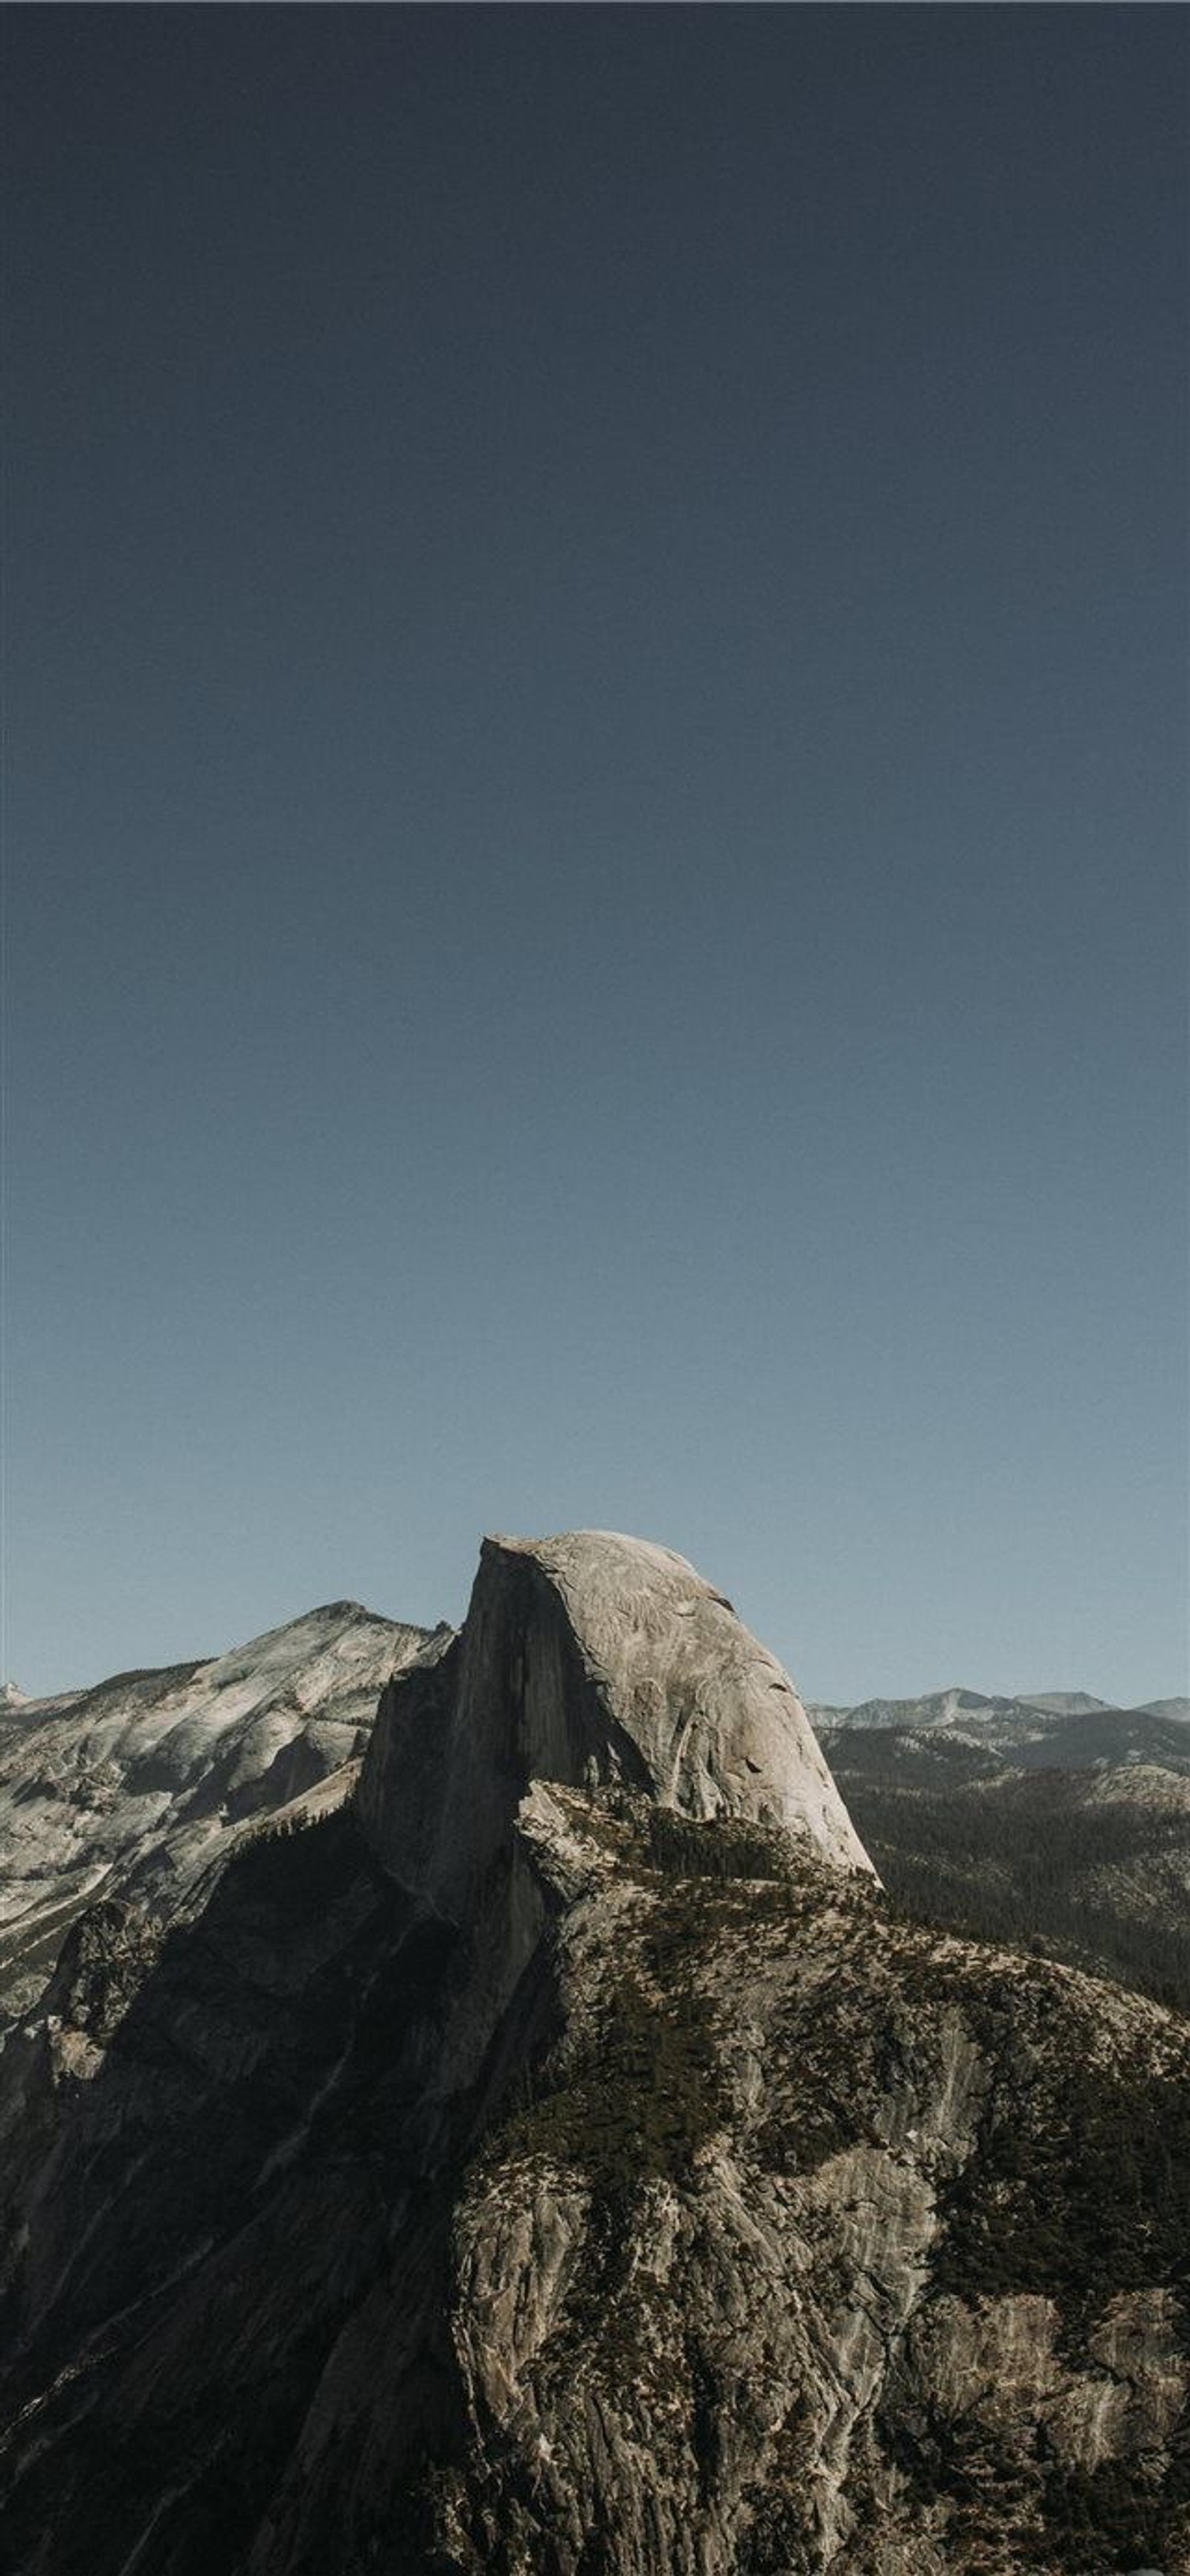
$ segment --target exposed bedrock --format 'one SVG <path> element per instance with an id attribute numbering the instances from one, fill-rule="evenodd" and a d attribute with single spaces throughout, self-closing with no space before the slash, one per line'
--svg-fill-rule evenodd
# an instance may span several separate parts
<path id="1" fill-rule="evenodd" d="M 384 1693 L 358 1792 L 361 1822 L 384 1866 L 409 1889 L 458 1922 L 475 1914 L 494 1862 L 508 1848 L 519 1804 L 536 1778 L 587 1789 L 616 1782 L 696 1818 L 731 1817 L 782 1826 L 848 1871 L 872 1868 L 826 1766 L 790 1677 L 739 1621 L 730 1604 L 678 1554 L 648 1542 L 609 1532 L 580 1532 L 538 1541 L 499 1537 L 485 1539 L 465 1626 L 444 1653 L 437 1644 L 392 1680 Z"/>
<path id="2" fill-rule="evenodd" d="M 133 1866 L 78 1918 L 43 1996 L 0 2055 L 6 2225 L 0 2245 L 0 2519 L 13 2576 L 1022 2576 L 1190 2570 L 1190 2349 L 1185 2289 L 1190 2063 L 1184 2019 L 1049 1961 L 962 1941 L 895 1911 L 866 1862 L 785 1674 L 683 1560 L 646 1543 L 593 1532 L 541 1542 L 487 1541 L 464 1629 L 430 1637 L 386 1689 L 361 1769 L 352 1751 L 314 1790 L 224 1826 L 167 1918 Z"/>

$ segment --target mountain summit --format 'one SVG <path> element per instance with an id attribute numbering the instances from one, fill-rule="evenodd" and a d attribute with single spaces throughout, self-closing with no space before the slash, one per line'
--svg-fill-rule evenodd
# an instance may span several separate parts
<path id="1" fill-rule="evenodd" d="M 183 1676 L 125 1676 L 71 1720 L 86 1754 L 80 1846 L 103 1884 L 40 1928 L 52 1974 L 0 2053 L 0 2139 L 8 2223 L 0 2250 L 0 2504 L 13 2576 L 761 2576 L 1084 2576 L 1190 2565 L 1190 2380 L 1185 2273 L 1190 2179 L 1190 2032 L 1178 2015 L 1063 1966 L 944 1934 L 893 1909 L 866 1861 L 789 1681 L 711 1585 L 663 1547 L 599 1532 L 486 1543 L 461 1631 L 380 1630 L 348 1607 Z M 24 1741 L 33 1815 L 76 1782 L 57 1734 L 26 1714 L 8 1744 L 15 1835 Z M 356 1685 L 379 1667 L 379 1706 L 356 1755 Z"/>
<path id="2" fill-rule="evenodd" d="M 295 1824 L 341 1802 L 353 1783 L 381 1688 L 399 1662 L 425 1645 L 429 1632 L 380 1617 L 354 1602 L 323 1605 L 218 1656 L 159 1670 L 124 1671 L 88 1689 L 36 1700 L 8 1696 L 0 1707 L 0 2025 L 34 2003 L 72 1921 L 102 1896 L 131 1895 L 158 1919 L 173 1919 L 189 1904 L 192 1892 L 270 1817 Z"/>
<path id="3" fill-rule="evenodd" d="M 398 1672 L 383 1698 L 360 1782 L 360 1816 L 387 1868 L 452 1918 L 467 1913 L 535 1778 L 586 1789 L 619 1786 L 700 1820 L 727 1816 L 786 1828 L 844 1869 L 871 1869 L 788 1675 L 738 1620 L 730 1604 L 678 1554 L 617 1532 L 584 1531 L 537 1541 L 503 1537 L 485 1538 L 465 1626 L 457 1639 Z"/>

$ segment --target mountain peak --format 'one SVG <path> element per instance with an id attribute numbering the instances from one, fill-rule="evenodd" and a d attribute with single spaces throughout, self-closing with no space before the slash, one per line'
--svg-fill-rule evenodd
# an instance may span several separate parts
<path id="1" fill-rule="evenodd" d="M 778 1825 L 811 1839 L 829 1860 L 845 1870 L 870 1869 L 789 1677 L 737 1618 L 729 1602 L 682 1557 L 658 1544 L 611 1531 L 579 1531 L 536 1540 L 499 1536 L 485 1538 L 466 1622 L 457 1639 L 416 1659 L 385 1693 L 361 1782 L 361 1811 L 378 1851 L 392 1874 L 450 1916 L 468 1914 L 485 1873 L 511 1835 L 518 1805 L 535 1779 L 586 1787 L 618 1783 L 700 1819 L 720 1814 Z"/>

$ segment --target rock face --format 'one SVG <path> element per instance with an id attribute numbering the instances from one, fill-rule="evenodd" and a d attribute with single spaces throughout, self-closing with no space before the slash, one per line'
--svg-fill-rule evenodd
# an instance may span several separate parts
<path id="1" fill-rule="evenodd" d="M 38 2012 L 0 2057 L 5 2236 L 4 2536 L 22 2576 L 727 2576 L 1095 2576 L 1137 2564 L 1182 2576 L 1190 2561 L 1185 2270 L 1190 2182 L 1190 2031 L 1178 2016 L 1065 1968 L 943 1936 L 893 1914 L 808 1743 L 792 1686 L 681 1559 L 627 1540 L 490 1541 L 463 1631 L 428 1641 L 386 1689 L 355 1794 L 281 1838 L 247 1840 L 169 1930 L 118 1888 L 74 1925 Z"/>
<path id="2" fill-rule="evenodd" d="M 870 1868 L 787 1674 L 737 1620 L 731 1606 L 676 1553 L 614 1533 L 582 1532 L 538 1542 L 486 1539 L 465 1628 L 446 1654 L 424 1659 L 391 1684 L 369 1747 L 360 1792 L 360 1820 L 391 1873 L 455 1920 L 473 1911 L 491 1864 L 507 1849 L 520 1799 L 536 1777 L 586 1787 L 617 1784 L 697 1817 L 728 1816 L 772 1823 L 804 1837 L 842 1867 Z"/>
<path id="3" fill-rule="evenodd" d="M 869 1886 L 804 1862 L 792 1884 L 674 1877 L 626 1902 L 634 1868 L 627 1829 L 619 1866 L 570 1918 L 563 1946 L 566 2037 L 536 2098 L 498 2130 L 477 2161 L 455 2220 L 452 2312 L 476 2446 L 438 2508 L 458 2565 L 476 2576 L 511 2525 L 525 2565 L 584 2569 L 592 2531 L 617 2535 L 606 2565 L 635 2570 L 864 2571 L 864 2576 L 1118 2567 L 1121 2542 L 1170 2571 L 1186 2567 L 1187 2313 L 1172 2278 L 1187 2214 L 1158 2213 L 1167 2119 L 1185 2136 L 1186 2030 L 1077 1977 L 890 1924 Z M 1147 2179 L 1115 2206 L 1134 2134 Z M 572 1832 L 594 1823 L 569 1801 Z"/>
<path id="4" fill-rule="evenodd" d="M 427 1632 L 377 1617 L 353 1602 L 331 1603 L 216 1659 L 164 1670 L 119 1674 L 92 1690 L 39 1701 L 10 1694 L 0 1715 L 0 2025 L 32 2004 L 50 1972 L 66 1930 L 87 1905 L 120 1889 L 166 1918 L 179 1912 L 196 1880 L 269 1816 L 315 1812 L 326 1797 L 346 1796 L 361 1729 L 370 1729 L 379 1692 L 393 1669 L 425 1643 Z"/>

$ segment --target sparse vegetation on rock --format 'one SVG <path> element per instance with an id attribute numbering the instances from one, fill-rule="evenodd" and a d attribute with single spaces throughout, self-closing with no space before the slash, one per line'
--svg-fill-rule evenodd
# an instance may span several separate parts
<path id="1" fill-rule="evenodd" d="M 805 1742 L 798 1705 L 710 1589 L 662 1552 L 592 1541 L 589 1619 L 582 1540 L 489 1551 L 462 1639 L 433 1639 L 385 1695 L 359 1793 L 332 1814 L 258 1819 L 169 1926 L 123 1894 L 82 1915 L 42 2008 L 0 2057 L 6 2184 L 5 2534 L 17 2576 L 584 2576 L 1105 2576 L 1141 2563 L 1175 2576 L 1190 2564 L 1187 2259 L 1190 2242 L 1190 2024 L 1148 2000 L 1021 1947 L 980 1945 L 920 1918 L 876 1883 Z M 773 1776 L 754 1766 L 758 1726 L 776 1727 Z M 625 1579 L 623 1635 L 612 1635 L 615 1568 Z"/>

